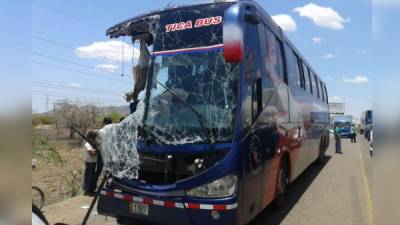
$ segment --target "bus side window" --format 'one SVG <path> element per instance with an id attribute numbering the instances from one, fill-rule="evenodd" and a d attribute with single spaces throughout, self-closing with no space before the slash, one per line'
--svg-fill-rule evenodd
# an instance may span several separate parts
<path id="1" fill-rule="evenodd" d="M 319 92 L 320 89 L 318 83 L 318 79 L 315 74 L 313 74 L 316 87 L 316 93 L 317 95 L 316 96 L 319 100 L 320 96 L 320 90 Z"/>
<path id="2" fill-rule="evenodd" d="M 322 81 L 320 81 L 321 93 L 323 103 L 324 101 L 325 103 L 325 91 L 324 90 Z"/>
<path id="3" fill-rule="evenodd" d="M 252 101 L 254 81 L 261 78 L 261 58 L 262 60 L 260 49 L 259 35 L 254 35 L 259 33 L 257 26 L 246 22 L 245 31 L 245 56 L 243 64 L 244 66 L 244 96 L 242 104 L 242 108 L 244 113 L 242 119 L 243 127 L 246 131 L 251 126 L 253 119 L 253 114 L 252 110 L 253 106 L 253 101 Z"/>
<path id="4" fill-rule="evenodd" d="M 302 65 L 303 69 L 303 74 L 305 89 L 306 91 L 311 92 L 310 87 L 310 82 L 309 78 L 310 80 L 308 69 L 306 65 L 305 65 L 303 61 Z"/>
<path id="5" fill-rule="evenodd" d="M 318 97 L 317 93 L 318 93 L 317 87 L 316 86 L 315 77 L 311 70 L 309 70 L 310 72 L 310 78 L 312 79 L 310 79 L 312 86 L 313 95 L 316 97 Z"/>
<path id="6" fill-rule="evenodd" d="M 326 85 L 324 85 L 325 95 L 326 99 L 325 97 L 326 103 L 330 103 L 328 101 L 328 95 L 326 87 Z"/>
<path id="7" fill-rule="evenodd" d="M 281 52 L 282 47 L 282 43 L 281 43 L 267 26 L 264 26 L 265 30 L 267 45 L 267 52 L 265 60 L 265 67 L 269 77 L 275 84 L 283 84 L 284 82 L 283 69 L 282 50 Z"/>
<path id="8" fill-rule="evenodd" d="M 309 89 L 310 93 L 313 94 L 313 87 L 312 83 L 311 72 L 307 66 L 307 73 Z"/>
<path id="9" fill-rule="evenodd" d="M 301 88 L 305 90 L 306 89 L 305 84 L 305 78 L 304 74 L 305 74 L 303 70 L 303 65 L 302 67 L 303 63 L 302 61 L 297 55 L 299 70 L 300 78 L 300 82 Z"/>
<path id="10" fill-rule="evenodd" d="M 259 78 L 255 80 L 253 84 L 252 101 L 252 118 L 253 124 L 255 121 L 262 111 L 263 104 L 262 103 L 262 82 L 261 78 Z"/>
<path id="11" fill-rule="evenodd" d="M 301 83 L 299 67 L 298 58 L 293 51 L 289 46 L 285 45 L 285 49 L 287 62 L 287 67 L 288 81 L 289 87 L 296 87 L 300 88 L 301 87 Z"/>

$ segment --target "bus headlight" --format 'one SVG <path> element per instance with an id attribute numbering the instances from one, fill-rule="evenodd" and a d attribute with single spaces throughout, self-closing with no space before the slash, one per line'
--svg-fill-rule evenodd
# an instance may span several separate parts
<path id="1" fill-rule="evenodd" d="M 232 195 L 235 193 L 237 185 L 237 176 L 235 175 L 228 175 L 224 177 L 207 184 L 194 188 L 186 192 L 187 196 L 200 197 L 210 198 L 215 197 L 227 197 Z"/>

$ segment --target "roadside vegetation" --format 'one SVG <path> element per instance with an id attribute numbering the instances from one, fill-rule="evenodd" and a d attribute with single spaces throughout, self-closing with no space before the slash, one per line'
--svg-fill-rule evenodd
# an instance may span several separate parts
<path id="1" fill-rule="evenodd" d="M 83 182 L 84 160 L 85 153 L 83 149 L 84 140 L 71 128 L 72 126 L 85 135 L 89 130 L 100 128 L 104 117 L 111 117 L 114 123 L 118 123 L 124 115 L 119 112 L 113 111 L 106 114 L 93 105 L 80 105 L 64 102 L 54 106 L 54 111 L 41 114 L 32 114 L 32 185 L 42 189 L 46 197 L 45 205 L 52 204 L 80 194 Z"/>

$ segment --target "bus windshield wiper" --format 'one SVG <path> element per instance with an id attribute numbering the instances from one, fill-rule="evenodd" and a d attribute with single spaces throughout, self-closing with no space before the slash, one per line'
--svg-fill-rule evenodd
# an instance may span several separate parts
<path id="1" fill-rule="evenodd" d="M 175 97 L 183 104 L 188 107 L 191 111 L 193 111 L 196 116 L 197 120 L 198 118 L 199 123 L 204 131 L 205 131 L 208 141 L 209 145 L 210 143 L 210 148 L 213 143 L 214 143 L 213 138 L 212 130 L 210 128 L 206 127 L 204 123 L 206 122 L 205 118 L 192 106 L 182 99 L 174 92 L 168 88 L 156 79 L 156 83 L 157 83 L 160 85 L 167 91 Z"/>

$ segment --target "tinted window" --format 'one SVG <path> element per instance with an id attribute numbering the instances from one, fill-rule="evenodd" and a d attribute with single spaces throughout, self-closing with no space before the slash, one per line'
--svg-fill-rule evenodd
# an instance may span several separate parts
<path id="1" fill-rule="evenodd" d="M 176 9 L 173 13 L 161 13 L 155 36 L 153 51 L 169 50 L 176 49 L 198 47 L 214 45 L 222 43 L 222 28 L 224 12 L 230 5 L 228 4 L 210 4 L 206 5 L 189 7 L 184 7 L 180 9 Z M 196 22 L 200 22 L 200 25 L 206 22 L 212 23 L 206 26 L 196 26 Z M 213 17 L 211 21 L 205 21 L 201 19 Z M 184 27 L 179 27 L 177 23 L 186 23 Z"/>
<path id="2" fill-rule="evenodd" d="M 316 95 L 319 99 L 320 97 L 320 90 L 319 92 L 320 89 L 318 83 L 318 78 L 314 75 L 316 74 L 313 74 L 315 82 L 316 88 Z"/>
<path id="3" fill-rule="evenodd" d="M 287 66 L 288 79 L 288 83 L 290 87 L 301 87 L 300 73 L 299 69 L 298 58 L 290 47 L 286 46 L 285 50 L 286 54 Z"/>
<path id="4" fill-rule="evenodd" d="M 267 52 L 265 60 L 265 65 L 268 75 L 272 81 L 276 84 L 284 83 L 283 70 L 282 50 L 282 44 L 270 30 L 268 27 L 265 27 L 267 46 Z"/>
<path id="5" fill-rule="evenodd" d="M 312 85 L 312 81 L 310 72 L 307 66 L 306 70 L 307 72 L 305 73 L 306 85 L 308 89 L 311 94 L 313 93 Z"/>
<path id="6" fill-rule="evenodd" d="M 304 87 L 305 90 L 310 91 L 310 84 L 309 79 L 308 70 L 307 66 L 303 63 L 302 62 L 303 71 Z"/>
<path id="7" fill-rule="evenodd" d="M 315 97 L 318 97 L 317 92 L 317 88 L 315 80 L 315 78 L 312 72 L 310 70 L 310 75 L 311 79 L 310 79 L 312 86 L 313 93 Z"/>
<path id="8" fill-rule="evenodd" d="M 261 77 L 261 73 L 260 60 L 261 59 L 260 52 L 259 38 L 257 26 L 247 23 L 246 24 L 246 28 L 245 39 L 246 37 L 245 54 L 244 63 L 245 95 L 243 103 L 244 116 L 243 120 L 245 129 L 252 125 L 253 112 L 252 114 L 253 102 L 253 94 L 254 88 L 253 90 L 255 80 Z"/>
<path id="9" fill-rule="evenodd" d="M 325 96 L 326 103 L 328 103 L 328 95 L 327 90 L 325 85 L 324 84 Z"/>
<path id="10" fill-rule="evenodd" d="M 322 87 L 324 87 L 322 82 L 320 80 L 320 87 L 321 91 L 322 101 L 326 101 L 325 100 L 324 88 Z"/>

